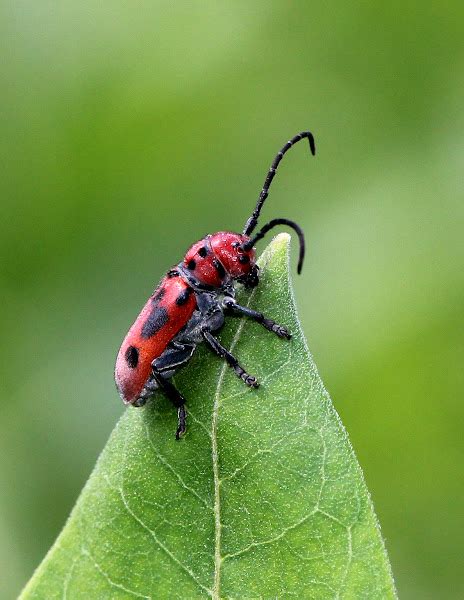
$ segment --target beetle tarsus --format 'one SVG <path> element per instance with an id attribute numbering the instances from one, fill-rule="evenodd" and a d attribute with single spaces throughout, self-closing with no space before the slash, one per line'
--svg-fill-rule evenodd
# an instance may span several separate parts
<path id="1" fill-rule="evenodd" d="M 178 440 L 185 434 L 186 430 L 186 411 L 184 403 L 183 405 L 179 406 L 178 409 L 178 425 L 175 436 L 176 440 Z"/>
<path id="2" fill-rule="evenodd" d="M 292 336 L 291 335 L 286 327 L 278 324 L 271 320 L 267 319 L 268 323 L 269 321 L 269 326 L 263 323 L 264 326 L 269 330 L 277 335 L 278 337 L 283 338 L 290 340 Z"/>
<path id="3" fill-rule="evenodd" d="M 241 378 L 245 383 L 246 385 L 255 389 L 259 387 L 259 383 L 256 378 L 256 377 L 249 375 L 245 372 L 242 373 Z"/>

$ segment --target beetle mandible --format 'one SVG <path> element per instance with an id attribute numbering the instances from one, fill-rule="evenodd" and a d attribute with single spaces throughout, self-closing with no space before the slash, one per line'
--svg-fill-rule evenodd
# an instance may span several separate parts
<path id="1" fill-rule="evenodd" d="M 182 261 L 165 275 L 146 303 L 123 341 L 116 360 L 115 373 L 116 386 L 124 403 L 139 407 L 144 405 L 157 389 L 161 389 L 178 410 L 177 440 L 186 431 L 186 410 L 184 397 L 170 380 L 176 371 L 190 360 L 198 344 L 203 342 L 232 368 L 235 374 L 248 386 L 255 388 L 259 385 L 256 379 L 242 367 L 236 357 L 227 350 L 213 334 L 223 327 L 226 313 L 246 316 L 258 322 L 266 329 L 282 338 L 290 339 L 291 335 L 286 328 L 261 313 L 238 304 L 235 299 L 235 284 L 239 283 L 250 289 L 259 284 L 259 268 L 256 263 L 255 244 L 277 225 L 287 225 L 295 231 L 299 239 L 299 257 L 297 272 L 301 272 L 305 250 L 304 233 L 294 221 L 282 218 L 272 219 L 252 236 L 278 166 L 284 155 L 293 145 L 304 138 L 308 139 L 311 152 L 315 156 L 315 144 L 313 135 L 307 130 L 292 137 L 277 154 L 268 172 L 255 209 L 245 225 L 243 233 L 221 231 L 205 237 L 191 246 Z"/>

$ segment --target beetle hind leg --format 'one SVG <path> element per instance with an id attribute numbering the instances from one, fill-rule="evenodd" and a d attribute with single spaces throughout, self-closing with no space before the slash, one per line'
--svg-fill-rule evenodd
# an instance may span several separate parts
<path id="1" fill-rule="evenodd" d="M 147 403 L 148 398 L 147 396 L 146 398 L 143 390 L 142 392 L 139 396 L 131 405 L 137 408 L 142 407 Z"/>
<path id="2" fill-rule="evenodd" d="M 195 344 L 184 343 L 173 341 L 163 353 L 163 354 L 152 362 L 152 375 L 156 388 L 160 388 L 177 409 L 178 417 L 178 425 L 175 436 L 177 440 L 186 432 L 186 416 L 185 399 L 176 387 L 169 379 L 175 372 L 179 368 L 187 363 L 192 356 L 195 349 Z"/>
<path id="3" fill-rule="evenodd" d="M 159 387 L 157 382 L 152 375 L 146 383 L 139 395 L 136 401 L 133 405 L 137 407 L 144 406 L 147 402 L 154 394 Z"/>

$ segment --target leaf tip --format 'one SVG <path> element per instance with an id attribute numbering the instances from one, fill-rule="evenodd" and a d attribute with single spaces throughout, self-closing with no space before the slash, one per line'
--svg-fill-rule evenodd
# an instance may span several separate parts
<path id="1" fill-rule="evenodd" d="M 289 233 L 285 232 L 281 232 L 274 237 L 270 245 L 273 245 L 282 247 L 287 246 L 290 244 L 291 236 Z"/>
<path id="2" fill-rule="evenodd" d="M 266 263 L 270 260 L 274 259 L 278 255 L 288 255 L 290 247 L 291 236 L 286 232 L 282 232 L 275 236 L 268 245 L 263 252 L 261 256 L 260 262 L 262 265 L 264 261 Z"/>

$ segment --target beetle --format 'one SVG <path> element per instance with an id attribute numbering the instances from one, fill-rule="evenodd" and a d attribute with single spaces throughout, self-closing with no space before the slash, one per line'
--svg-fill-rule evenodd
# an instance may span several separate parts
<path id="1" fill-rule="evenodd" d="M 258 388 L 258 381 L 242 367 L 236 357 L 227 350 L 214 335 L 224 325 L 226 313 L 250 318 L 281 338 L 291 339 L 291 335 L 286 327 L 256 311 L 238 304 L 235 299 L 236 282 L 252 289 L 259 284 L 259 268 L 256 262 L 255 244 L 277 225 L 287 225 L 295 231 L 299 239 L 299 257 L 297 272 L 301 272 L 305 250 L 304 232 L 294 221 L 282 218 L 272 219 L 252 236 L 277 169 L 285 153 L 295 144 L 304 138 L 308 140 L 311 153 L 315 156 L 315 141 L 310 131 L 303 131 L 289 140 L 276 155 L 267 174 L 255 208 L 241 233 L 222 231 L 206 236 L 191 246 L 180 263 L 167 272 L 145 304 L 123 341 L 117 356 L 115 368 L 115 380 L 118 391 L 124 403 L 137 407 L 143 406 L 158 389 L 163 391 L 177 409 L 178 424 L 175 436 L 177 440 L 186 432 L 186 417 L 185 398 L 169 379 L 191 359 L 197 345 L 203 342 L 232 368 L 235 374 L 249 387 Z"/>

